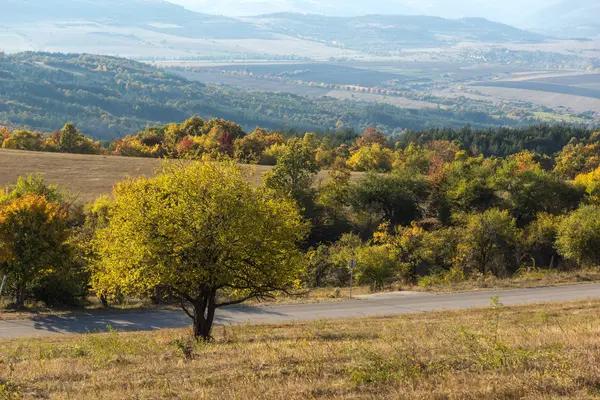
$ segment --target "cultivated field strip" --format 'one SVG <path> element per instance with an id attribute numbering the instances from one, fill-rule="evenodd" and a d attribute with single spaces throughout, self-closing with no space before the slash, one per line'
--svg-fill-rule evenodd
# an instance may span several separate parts
<path id="1" fill-rule="evenodd" d="M 76 197 L 79 202 L 90 202 L 102 195 L 110 194 L 115 183 L 129 176 L 153 176 L 159 169 L 162 161 L 157 159 L 128 157 L 32 152 L 0 149 L 0 188 L 15 183 L 19 176 L 24 176 L 28 174 L 41 173 L 48 184 L 56 184 L 61 189 Z M 269 166 L 247 166 L 254 170 L 251 178 L 256 183 L 260 183 L 262 174 L 273 168 Z M 329 174 L 325 171 L 321 171 L 317 177 L 317 183 L 327 178 Z M 353 177 L 359 177 L 360 173 L 354 173 Z"/>

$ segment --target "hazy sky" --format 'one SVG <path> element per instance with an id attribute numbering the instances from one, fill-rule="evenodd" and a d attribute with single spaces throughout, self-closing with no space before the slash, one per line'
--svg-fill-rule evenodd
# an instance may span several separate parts
<path id="1" fill-rule="evenodd" d="M 335 15 L 346 15 L 376 13 L 387 13 L 391 14 L 404 13 L 435 15 L 454 18 L 466 16 L 483 17 L 501 22 L 514 23 L 522 21 L 526 16 L 558 0 L 368 0 L 225 0 L 169 0 L 199 12 L 216 13 L 233 16 L 248 15 L 254 15 L 262 13 L 286 11 L 307 12 L 314 12 Z"/>

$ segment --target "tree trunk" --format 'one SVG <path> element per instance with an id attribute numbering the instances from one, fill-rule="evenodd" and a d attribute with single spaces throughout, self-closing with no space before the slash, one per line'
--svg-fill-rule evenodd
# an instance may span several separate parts
<path id="1" fill-rule="evenodd" d="M 105 294 L 101 294 L 99 297 L 100 300 L 102 305 L 104 308 L 108 308 L 110 305 L 108 299 Z"/>
<path id="2" fill-rule="evenodd" d="M 207 289 L 198 300 L 193 303 L 194 311 L 193 321 L 194 329 L 194 337 L 197 339 L 201 339 L 205 341 L 211 341 L 211 332 L 216 309 L 216 290 L 211 289 Z"/>
<path id="3" fill-rule="evenodd" d="M 21 284 L 19 283 L 16 288 L 15 293 L 15 308 L 22 308 L 25 306 L 26 294 L 26 286 L 25 284 Z"/>

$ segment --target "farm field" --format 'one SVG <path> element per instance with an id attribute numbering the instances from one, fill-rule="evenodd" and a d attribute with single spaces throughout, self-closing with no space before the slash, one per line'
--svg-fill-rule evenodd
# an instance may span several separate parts
<path id="1" fill-rule="evenodd" d="M 437 109 L 438 107 L 442 109 L 449 108 L 446 106 L 424 101 L 413 100 L 406 98 L 358 92 L 358 93 L 339 90 L 333 90 L 328 92 L 327 91 L 327 96 L 342 100 L 366 101 L 368 102 L 385 103 L 400 107 L 415 109 Z"/>
<path id="2" fill-rule="evenodd" d="M 483 95 L 494 102 L 509 101 L 521 101 L 553 108 L 569 109 L 573 112 L 580 113 L 588 111 L 595 111 L 600 110 L 600 99 L 578 96 L 522 89 L 507 88 L 501 87 L 478 86 L 470 88 L 477 92 L 477 95 Z"/>
<path id="3" fill-rule="evenodd" d="M 502 43 L 501 45 L 506 48 L 513 50 L 523 51 L 560 53 L 566 55 L 571 55 L 575 54 L 590 57 L 600 57 L 600 40 L 556 40 L 554 41 L 548 41 L 541 43 Z"/>
<path id="4" fill-rule="evenodd" d="M 448 60 L 425 61 L 421 60 L 393 59 L 338 60 L 329 63 L 321 62 L 267 62 L 193 63 L 163 63 L 165 67 L 171 66 L 172 71 L 190 79 L 208 83 L 218 83 L 241 88 L 277 92 L 285 92 L 314 97 L 326 96 L 341 100 L 386 104 L 409 109 L 437 109 L 439 105 L 430 100 L 417 100 L 431 96 L 438 97 L 441 103 L 448 103 L 442 109 L 455 108 L 462 111 L 476 110 L 497 115 L 499 105 L 503 105 L 500 115 L 510 118 L 516 115 L 523 116 L 549 123 L 581 123 L 588 124 L 599 118 L 600 102 L 600 74 L 579 69 L 545 69 L 538 65 L 512 63 L 500 64 L 478 62 L 473 65 L 473 60 L 459 57 L 452 62 Z M 395 95 L 370 93 L 368 89 L 396 91 Z M 345 86 L 361 85 L 362 91 L 349 91 Z M 435 53 L 436 49 L 420 50 Z M 589 113 L 584 119 L 580 113 Z M 320 85 L 329 85 L 327 90 Z"/>
<path id="5" fill-rule="evenodd" d="M 102 195 L 110 194 L 115 183 L 129 176 L 153 176 L 160 166 L 161 160 L 154 159 L 127 157 L 68 154 L 20 151 L 0 149 L 0 188 L 15 183 L 18 177 L 34 173 L 41 173 L 48 184 L 56 184 L 61 189 L 76 197 L 79 202 L 90 202 Z M 271 166 L 247 166 L 255 171 L 252 177 L 258 183 L 262 174 L 270 170 Z M 326 179 L 329 174 L 325 171 L 321 171 L 317 177 L 317 182 Z M 354 173 L 355 178 L 359 177 L 361 173 Z"/>
<path id="6" fill-rule="evenodd" d="M 239 73 L 250 74 L 262 76 L 277 77 L 294 80 L 301 80 L 307 82 L 320 82 L 328 84 L 347 85 L 375 86 L 387 81 L 393 80 L 406 81 L 412 81 L 414 78 L 396 73 L 379 71 L 334 64 L 307 63 L 301 64 L 254 64 L 237 63 L 204 68 L 199 66 L 195 72 L 200 72 L 204 75 L 209 74 L 222 75 L 218 72 Z"/>
<path id="7" fill-rule="evenodd" d="M 213 342 L 208 344 L 191 342 L 186 329 L 141 333 L 117 333 L 10 340 L 0 341 L 0 393 L 8 398 L 99 399 L 113 398 L 244 399 L 383 399 L 472 399 L 476 398 L 513 399 L 566 398 L 589 399 L 597 397 L 600 371 L 599 338 L 597 333 L 600 328 L 600 300 L 513 307 L 503 307 L 499 297 L 488 309 L 341 320 L 328 320 L 270 325 L 223 326 L 215 329 Z"/>
<path id="8" fill-rule="evenodd" d="M 555 94 L 568 95 L 582 97 L 587 97 L 595 99 L 600 99 L 600 90 L 589 89 L 576 86 L 570 86 L 562 84 L 558 84 L 536 81 L 498 81 L 494 82 L 482 82 L 472 85 L 476 87 L 482 86 L 487 87 L 496 87 L 514 89 L 521 89 L 533 91 L 544 92 Z"/>
<path id="9" fill-rule="evenodd" d="M 579 86 L 586 85 L 600 85 L 600 74 L 595 73 L 593 74 L 581 74 L 573 75 L 557 76 L 553 76 L 536 79 L 535 78 L 535 82 L 539 82 L 548 83 L 559 85 Z"/>

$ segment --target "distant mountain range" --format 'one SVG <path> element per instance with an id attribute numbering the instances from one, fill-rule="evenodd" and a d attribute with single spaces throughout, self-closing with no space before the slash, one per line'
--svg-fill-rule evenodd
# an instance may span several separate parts
<path id="1" fill-rule="evenodd" d="M 332 16 L 358 16 L 375 14 L 394 15 L 428 15 L 449 18 L 480 17 L 560 37 L 580 37 L 596 38 L 600 36 L 599 18 L 600 12 L 600 1 L 596 0 L 427 0 L 372 0 L 368 1 L 356 0 L 322 0 L 316 1 L 304 0 L 171 0 L 177 3 L 208 13 L 237 16 L 250 16 L 281 12 L 310 13 Z"/>
<path id="2" fill-rule="evenodd" d="M 541 41 L 545 39 L 542 35 L 522 30 L 506 25 L 479 18 L 444 19 L 440 17 L 420 16 L 376 15 L 353 17 L 332 17 L 308 14 L 280 13 L 246 18 L 244 20 L 264 28 L 269 31 L 300 38 L 331 43 L 335 42 L 349 48 L 360 46 L 377 46 L 394 43 L 404 45 L 434 45 L 446 42 L 468 41 L 487 42 Z"/>
<path id="3" fill-rule="evenodd" d="M 357 16 L 371 14 L 394 14 L 399 15 L 420 14 L 419 10 L 396 0 L 375 0 L 367 2 L 363 1 L 338 0 L 234 0 L 175 0 L 174 2 L 183 4 L 193 9 L 214 14 L 242 16 L 249 16 L 285 12 L 308 14 L 318 14 L 330 16 Z"/>
<path id="4" fill-rule="evenodd" d="M 600 39 L 600 0 L 561 0 L 553 4 L 550 4 L 539 12 L 534 14 L 529 17 L 529 21 L 523 21 L 523 25 L 531 27 L 541 32 L 560 37 L 583 38 L 589 38 Z"/>
<path id="5" fill-rule="evenodd" d="M 330 17 L 292 13 L 283 13 L 241 18 L 234 18 L 198 13 L 168 2 L 159 0 L 105 0 L 101 1 L 83 0 L 0 0 L 1 19 L 0 24 L 0 50 L 11 52 L 29 50 L 97 53 L 135 57 L 191 58 L 240 53 L 283 54 L 307 57 L 317 54 L 323 57 L 347 54 L 348 50 L 365 53 L 400 50 L 409 47 L 447 46 L 466 41 L 477 42 L 543 41 L 544 36 L 480 18 L 444 19 L 439 17 L 375 15 L 359 17 Z M 375 2 L 384 8 L 385 2 Z"/>

